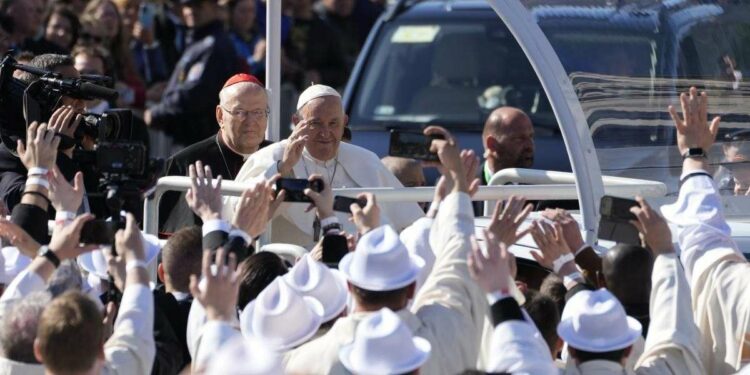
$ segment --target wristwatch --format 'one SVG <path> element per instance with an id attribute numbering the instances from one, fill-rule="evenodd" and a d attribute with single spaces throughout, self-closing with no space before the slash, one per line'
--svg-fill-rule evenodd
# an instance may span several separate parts
<path id="1" fill-rule="evenodd" d="M 44 245 L 39 248 L 37 255 L 40 257 L 45 257 L 49 262 L 53 264 L 55 268 L 59 267 L 61 262 L 59 258 L 48 246 Z"/>
<path id="2" fill-rule="evenodd" d="M 683 159 L 690 158 L 706 158 L 707 156 L 703 148 L 697 147 L 695 148 L 690 148 L 682 155 Z"/>

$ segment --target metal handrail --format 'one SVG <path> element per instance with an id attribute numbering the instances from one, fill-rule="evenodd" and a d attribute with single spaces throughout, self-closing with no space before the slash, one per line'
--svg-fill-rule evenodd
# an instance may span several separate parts
<path id="1" fill-rule="evenodd" d="M 574 173 L 520 168 L 507 168 L 496 172 L 487 184 L 491 186 L 504 185 L 511 183 L 518 183 L 536 185 L 557 185 L 561 184 L 570 185 L 575 185 L 576 182 Z M 602 180 L 604 185 L 605 194 L 626 197 L 633 197 L 637 195 L 650 198 L 657 197 L 662 197 L 666 195 L 668 190 L 664 183 L 657 181 L 611 176 L 602 176 Z M 496 201 L 492 201 L 486 200 L 484 207 L 484 212 L 489 213 L 496 204 Z M 546 199 L 557 199 L 559 198 L 547 197 Z M 579 197 L 573 197 L 568 199 L 576 199 Z"/>
<path id="2" fill-rule="evenodd" d="M 522 196 L 532 200 L 551 200 L 578 199 L 577 190 L 575 184 L 565 183 L 563 184 L 512 185 L 481 186 L 472 199 L 476 201 L 505 199 L 513 195 Z M 434 192 L 434 187 L 403 188 L 380 188 L 337 188 L 332 190 L 334 194 L 354 197 L 361 193 L 368 192 L 373 193 L 379 202 L 427 202 L 433 200 Z M 159 179 L 150 198 L 144 201 L 144 232 L 151 234 L 158 234 L 158 204 L 163 194 L 168 191 L 187 191 L 191 185 L 189 177 L 175 176 L 168 176 Z M 636 190 L 634 183 L 642 180 L 614 178 L 606 186 L 607 194 L 622 196 L 630 196 L 632 192 L 636 191 L 645 197 L 663 197 L 667 190 L 664 184 L 651 182 Z M 240 196 L 244 190 L 248 188 L 251 183 L 232 181 L 222 181 L 222 196 Z M 550 181 L 563 177 L 555 174 L 563 172 L 548 172 Z M 516 170 L 520 179 L 527 170 Z M 511 178 L 514 174 L 509 174 L 506 178 Z M 660 189 L 658 184 L 663 185 Z"/>

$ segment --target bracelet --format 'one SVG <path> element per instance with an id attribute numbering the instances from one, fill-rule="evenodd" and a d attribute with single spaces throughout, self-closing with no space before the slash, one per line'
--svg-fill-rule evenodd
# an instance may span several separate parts
<path id="1" fill-rule="evenodd" d="M 68 211 L 57 211 L 56 214 L 55 219 L 56 221 L 61 220 L 65 221 L 74 220 L 76 217 L 76 213 Z"/>
<path id="2" fill-rule="evenodd" d="M 47 204 L 51 206 L 52 205 L 51 202 L 48 197 L 44 194 L 40 192 L 36 191 L 24 191 L 22 194 L 22 196 L 27 194 L 36 196 L 41 198 L 47 202 Z"/>
<path id="3" fill-rule="evenodd" d="M 28 170 L 28 174 L 27 174 L 29 177 L 34 176 L 47 176 L 49 172 L 49 170 L 45 168 L 39 167 L 33 167 Z"/>
<path id="4" fill-rule="evenodd" d="M 129 271 L 136 268 L 141 268 L 145 270 L 147 269 L 147 265 L 145 261 L 140 259 L 135 259 L 137 260 L 131 260 L 126 263 L 126 271 Z"/>
<path id="5" fill-rule="evenodd" d="M 46 177 L 47 176 L 41 177 L 43 176 L 31 176 L 33 177 L 28 177 L 25 184 L 26 186 L 31 185 L 38 185 L 44 187 L 44 188 L 49 189 L 49 182 Z"/>
<path id="6" fill-rule="evenodd" d="M 553 269 L 554 273 L 559 273 L 559 272 L 563 265 L 569 262 L 570 261 L 574 261 L 575 257 L 571 253 L 567 253 L 563 255 L 562 255 L 555 260 L 553 262 Z"/>
<path id="7" fill-rule="evenodd" d="M 567 275 L 563 276 L 563 282 L 566 287 L 574 282 L 579 283 L 583 281 L 584 279 L 581 273 L 577 271 Z"/>

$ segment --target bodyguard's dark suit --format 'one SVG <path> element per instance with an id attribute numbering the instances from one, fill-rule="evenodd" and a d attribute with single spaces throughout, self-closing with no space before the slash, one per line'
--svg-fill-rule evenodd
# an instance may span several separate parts
<path id="1" fill-rule="evenodd" d="M 217 133 L 180 151 L 167 160 L 166 167 L 166 175 L 173 176 L 188 176 L 189 165 L 199 160 L 210 167 L 214 176 L 222 175 L 222 179 L 233 180 L 244 163 L 242 155 L 237 154 L 226 146 Z M 176 192 L 170 192 L 163 195 L 160 205 L 160 213 L 159 220 L 161 232 L 173 233 L 183 227 L 193 225 L 200 224 L 200 220 L 191 211 L 184 200 L 184 195 Z M 265 140 L 258 146 L 262 148 L 272 143 Z"/>
<path id="2" fill-rule="evenodd" d="M 189 45 L 177 63 L 160 103 L 150 107 L 152 127 L 162 129 L 182 145 L 190 145 L 216 132 L 215 109 L 218 102 L 218 95 L 225 81 L 234 74 L 246 72 L 247 68 L 236 55 L 234 48 L 222 22 L 218 21 L 192 31 Z"/>

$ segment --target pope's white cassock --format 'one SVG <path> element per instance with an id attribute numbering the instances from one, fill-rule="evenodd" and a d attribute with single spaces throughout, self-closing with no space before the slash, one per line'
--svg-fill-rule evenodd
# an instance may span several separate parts
<path id="1" fill-rule="evenodd" d="M 293 167 L 294 178 L 308 179 L 313 174 L 319 174 L 326 184 L 334 188 L 403 187 L 397 178 L 385 167 L 374 153 L 361 147 L 340 141 L 336 157 L 331 160 L 317 160 L 305 149 L 300 159 Z M 304 212 L 309 205 L 305 203 L 284 203 L 277 212 L 277 217 L 272 223 L 272 241 L 297 244 L 306 247 L 313 246 L 313 224 L 315 216 L 314 212 Z M 253 154 L 245 163 L 234 181 L 249 182 L 261 177 L 270 178 L 278 173 L 278 163 L 283 157 L 284 151 L 289 141 L 285 140 L 264 148 Z M 380 203 L 381 213 L 381 224 L 390 224 L 395 230 L 400 231 L 413 223 L 424 214 L 416 202 Z M 322 85 L 313 85 L 301 94 L 297 106 L 298 111 L 313 99 L 332 96 L 340 98 L 339 94 L 332 88 Z M 347 233 L 356 233 L 356 227 L 349 222 L 349 213 L 335 213 Z M 227 207 L 235 207 L 228 203 Z"/>

